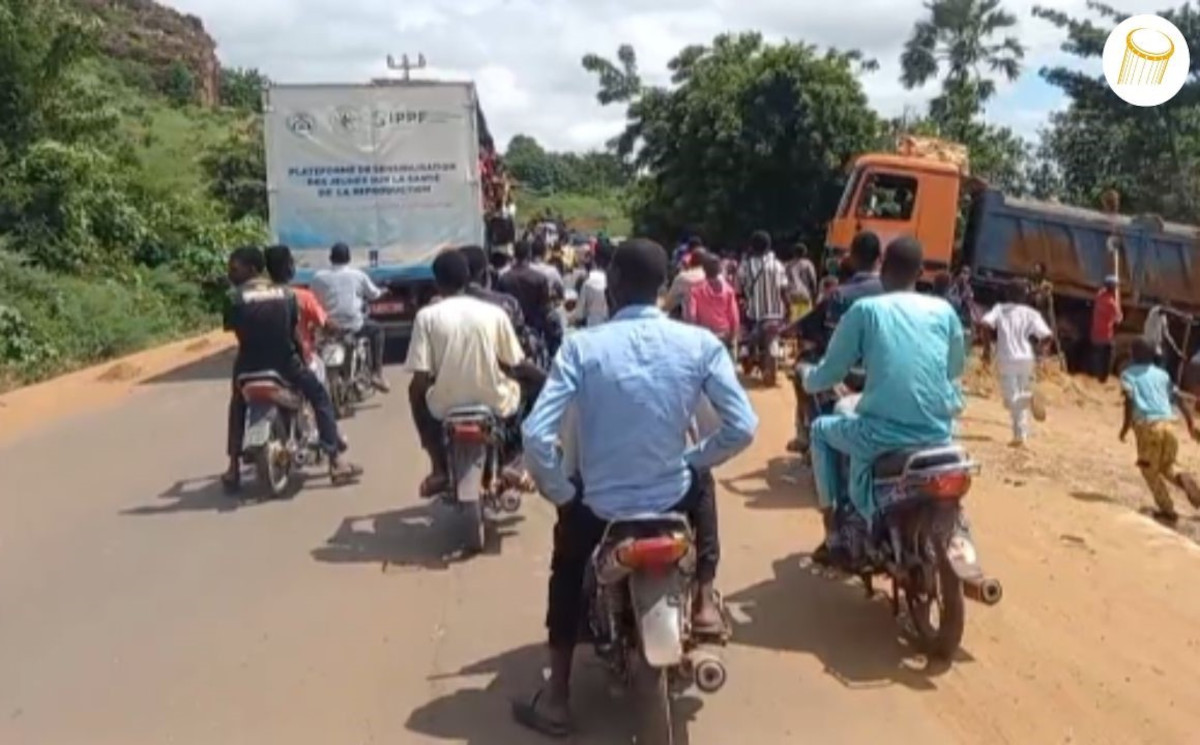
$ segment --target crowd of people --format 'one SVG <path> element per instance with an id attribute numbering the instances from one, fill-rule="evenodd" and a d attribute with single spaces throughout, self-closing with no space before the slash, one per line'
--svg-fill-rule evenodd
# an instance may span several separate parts
<path id="1" fill-rule="evenodd" d="M 785 323 L 783 335 L 797 339 L 801 352 L 795 376 L 797 435 L 789 449 L 808 453 L 826 529 L 825 541 L 813 554 L 817 561 L 845 567 L 854 530 L 864 530 L 874 513 L 871 462 L 891 449 L 950 443 L 964 404 L 959 384 L 975 332 L 998 364 L 1005 406 L 1011 411 L 1014 445 L 1029 438 L 1028 415 L 1046 417 L 1033 383 L 1036 356 L 1053 342 L 1053 330 L 1037 307 L 1039 284 L 1013 283 L 1006 299 L 982 315 L 976 310 L 968 271 L 937 277 L 932 294 L 916 292 L 925 260 L 920 242 L 905 236 L 885 247 L 870 231 L 856 236 L 836 275 L 820 279 L 803 245 L 775 253 L 770 235 L 759 230 L 739 259 L 708 250 L 698 238 L 682 241 L 672 254 L 651 240 L 597 241 L 580 251 L 570 276 L 548 261 L 548 242 L 538 237 L 517 242 L 510 255 L 470 245 L 441 252 L 432 263 L 437 299 L 416 314 L 406 365 L 413 423 L 429 461 L 420 496 L 434 498 L 449 487 L 442 420 L 452 408 L 484 404 L 504 425 L 504 478 L 536 489 L 557 508 L 546 622 L 552 669 L 545 686 L 513 708 L 518 721 L 548 735 L 569 732 L 570 677 L 587 562 L 608 521 L 637 513 L 679 511 L 693 520 L 698 551 L 695 627 L 706 630 L 722 624 L 714 588 L 720 554 L 713 469 L 751 444 L 758 420 L 734 368 L 740 340 L 765 323 Z M 230 258 L 231 301 L 225 324 L 238 335 L 235 373 L 272 369 L 308 399 L 335 481 L 352 482 L 363 470 L 342 457 L 347 447 L 312 359 L 316 331 L 330 327 L 370 339 L 376 387 L 388 390 L 382 374 L 382 333 L 365 314 L 365 304 L 383 294 L 338 245 L 331 252 L 331 267 L 316 274 L 311 292 L 290 287 L 295 265 L 286 247 L 237 249 Z M 1169 377 L 1155 364 L 1162 346 L 1142 339 L 1121 379 L 1126 402 L 1122 440 L 1130 429 L 1137 436 L 1139 465 L 1165 518 L 1175 514 L 1165 484 L 1173 483 L 1200 500 L 1194 483 L 1174 468 L 1178 444 L 1168 423 L 1182 407 L 1193 435 L 1196 430 Z M 228 488 L 238 488 L 242 406 L 236 386 L 230 399 Z M 824 408 L 818 398 L 858 375 L 861 391 L 854 407 Z M 717 422 L 697 437 L 694 423 L 703 400 L 711 406 Z M 1119 309 L 1097 310 L 1098 352 Z M 579 452 L 568 458 L 562 444 L 570 436 Z"/>

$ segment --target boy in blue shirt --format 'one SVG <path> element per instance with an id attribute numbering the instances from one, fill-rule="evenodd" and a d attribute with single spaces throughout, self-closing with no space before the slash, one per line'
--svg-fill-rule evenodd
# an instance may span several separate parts
<path id="1" fill-rule="evenodd" d="M 1191 411 L 1180 399 L 1178 390 L 1164 370 L 1154 364 L 1156 353 L 1152 344 L 1145 338 L 1136 338 L 1132 347 L 1133 362 L 1121 373 L 1121 383 L 1124 396 L 1124 420 L 1120 438 L 1124 443 L 1131 428 L 1135 433 L 1138 457 L 1137 464 L 1150 489 L 1157 506 L 1156 517 L 1166 523 L 1175 523 L 1178 519 L 1173 500 L 1167 487 L 1168 481 L 1183 490 L 1192 504 L 1200 508 L 1200 488 L 1190 474 L 1177 472 L 1176 465 L 1179 444 L 1173 428 L 1176 407 L 1183 415 L 1192 438 L 1197 440 L 1197 432 Z"/>

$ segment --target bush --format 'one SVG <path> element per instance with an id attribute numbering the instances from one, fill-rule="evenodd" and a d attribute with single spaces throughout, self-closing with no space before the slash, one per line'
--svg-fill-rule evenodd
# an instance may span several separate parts
<path id="1" fill-rule="evenodd" d="M 0 297 L 6 298 L 0 312 L 0 378 L 26 383 L 134 351 L 185 334 L 214 326 L 217 314 L 207 309 L 199 288 L 166 268 L 133 270 L 121 281 L 108 278 L 93 279 L 54 274 L 27 264 L 14 255 L 0 252 Z"/>

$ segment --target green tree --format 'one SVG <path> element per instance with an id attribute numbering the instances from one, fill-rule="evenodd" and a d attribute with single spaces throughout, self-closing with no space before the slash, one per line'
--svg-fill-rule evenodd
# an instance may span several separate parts
<path id="1" fill-rule="evenodd" d="M 996 90 L 995 82 L 987 75 L 998 74 L 1013 82 L 1019 76 L 1025 48 L 1015 36 L 1008 35 L 997 41 L 995 37 L 1013 27 L 1018 19 L 1001 9 L 1001 0 L 933 0 L 925 5 L 929 16 L 915 25 L 901 56 L 902 82 L 909 89 L 921 86 L 937 77 L 941 76 L 941 93 L 930 102 L 930 115 L 946 136 L 962 141 L 972 133 L 967 129 Z"/>
<path id="2" fill-rule="evenodd" d="M 179 60 L 174 60 L 167 69 L 163 85 L 163 92 L 175 106 L 182 107 L 194 103 L 196 99 L 196 82 L 194 74 L 186 64 Z"/>
<path id="3" fill-rule="evenodd" d="M 236 221 L 248 217 L 253 217 L 265 221 L 268 217 L 265 152 L 261 117 L 255 117 L 233 131 L 220 143 L 203 156 L 201 163 L 209 179 L 209 194 L 226 208 L 230 219 Z"/>
<path id="4" fill-rule="evenodd" d="M 644 86 L 637 74 L 636 57 L 630 47 L 620 48 L 617 65 L 588 54 L 583 65 L 598 76 L 600 102 L 626 104 L 627 127 L 612 145 L 644 174 L 634 186 L 630 199 L 636 229 L 665 240 L 674 239 L 683 228 L 697 230 L 711 243 L 728 245 L 742 240 L 754 229 L 764 228 L 779 236 L 819 236 L 840 195 L 849 161 L 878 142 L 882 125 L 870 107 L 857 76 L 868 63 L 856 52 L 824 51 L 803 43 L 766 44 L 757 33 L 716 36 L 711 45 L 687 47 L 669 63 L 676 84 L 670 88 Z"/>
<path id="5" fill-rule="evenodd" d="M 15 157 L 40 136 L 61 134 L 66 111 L 73 111 L 72 98 L 78 87 L 73 76 L 79 62 L 95 48 L 95 25 L 87 23 L 62 0 L 0 0 L 0 157 Z"/>
<path id="6" fill-rule="evenodd" d="M 1200 58 L 1193 55 L 1189 77 L 1177 96 L 1161 106 L 1146 108 L 1127 105 L 1113 93 L 1102 76 L 1063 66 L 1041 70 L 1045 80 L 1061 88 L 1071 102 L 1066 110 L 1053 114 L 1043 136 L 1040 154 L 1055 172 L 1054 187 L 1064 200 L 1099 208 L 1101 194 L 1112 188 L 1120 194 L 1123 212 L 1149 212 L 1185 222 L 1200 222 Z M 1089 7 L 1102 22 L 1087 18 L 1074 18 L 1052 8 L 1036 7 L 1033 13 L 1067 32 L 1062 50 L 1081 59 L 1100 59 L 1110 29 L 1131 14 L 1091 1 Z M 1192 49 L 1200 49 L 1200 11 L 1193 2 L 1160 14 L 1178 27 Z"/>
<path id="7" fill-rule="evenodd" d="M 249 112 L 262 113 L 262 91 L 269 83 L 269 79 L 257 69 L 241 68 L 222 68 L 220 84 L 220 101 L 221 105 Z"/>

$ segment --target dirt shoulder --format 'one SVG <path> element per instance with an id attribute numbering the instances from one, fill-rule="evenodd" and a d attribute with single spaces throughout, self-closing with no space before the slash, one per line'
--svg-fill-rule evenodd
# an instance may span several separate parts
<path id="1" fill-rule="evenodd" d="M 110 406 L 134 392 L 138 387 L 176 371 L 227 351 L 232 347 L 232 336 L 222 331 L 216 331 L 148 350 L 0 395 L 0 444 L 4 444 L 64 418 Z"/>
<path id="2" fill-rule="evenodd" d="M 1117 388 L 1049 374 L 1042 385 L 1051 403 L 1049 421 L 1038 426 L 1027 450 L 1009 448 L 1010 425 L 987 372 L 975 370 L 966 385 L 971 393 L 963 425 L 963 441 L 984 468 L 966 502 L 986 569 L 1005 584 L 1005 600 L 993 609 L 970 603 L 962 656 L 946 671 L 928 671 L 921 660 L 906 658 L 897 669 L 906 669 L 911 695 L 963 743 L 1193 743 L 1200 728 L 1200 711 L 1191 705 L 1191 685 L 1200 678 L 1200 595 L 1193 590 L 1200 567 L 1200 550 L 1186 535 L 1164 528 L 1137 510 L 1152 503 L 1134 463 L 1134 442 L 1118 442 L 1121 413 Z M 793 461 L 785 467 L 796 475 L 771 498 L 803 509 L 811 503 L 811 477 Z M 792 394 L 782 390 L 755 394 L 757 408 L 766 419 L 790 419 Z M 1200 449 L 1181 433 L 1181 458 L 1186 466 L 1200 466 Z M 778 462 L 784 443 L 755 442 L 756 458 Z M 1184 534 L 1200 525 L 1195 512 L 1179 494 Z M 801 519 L 816 524 L 817 514 L 805 508 Z"/>

